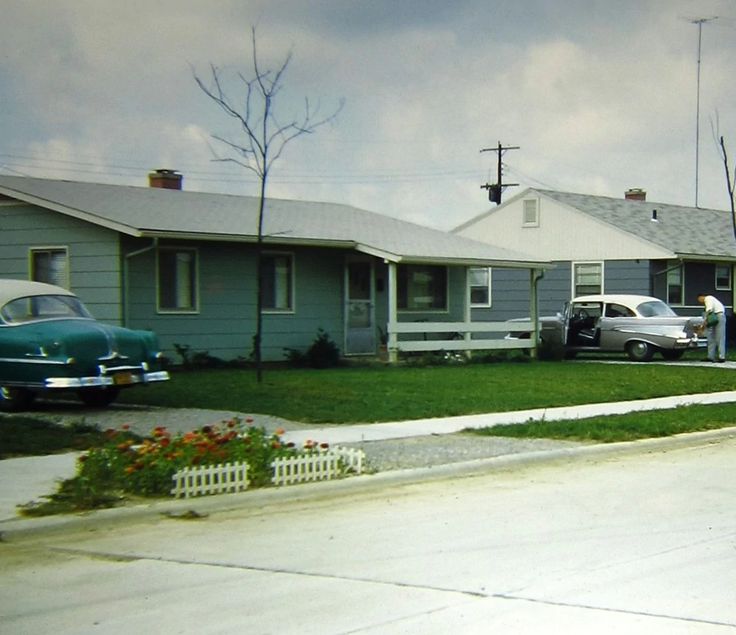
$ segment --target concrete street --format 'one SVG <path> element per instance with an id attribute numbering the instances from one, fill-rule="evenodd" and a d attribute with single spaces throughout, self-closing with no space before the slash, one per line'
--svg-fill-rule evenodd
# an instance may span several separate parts
<path id="1" fill-rule="evenodd" d="M 423 633 L 667 633 L 736 633 L 736 438 L 665 451 L 648 449 L 624 455 L 567 457 L 556 462 L 521 465 L 480 475 L 353 491 L 348 486 L 319 498 L 278 500 L 190 519 L 161 516 L 67 532 L 32 535 L 0 544 L 0 630 L 5 634 L 66 633 Z"/>

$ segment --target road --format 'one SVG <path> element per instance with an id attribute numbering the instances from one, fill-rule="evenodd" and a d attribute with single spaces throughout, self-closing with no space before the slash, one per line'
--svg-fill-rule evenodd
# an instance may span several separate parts
<path id="1" fill-rule="evenodd" d="M 736 633 L 736 438 L 683 449 L 531 465 L 470 477 L 427 482 L 310 501 L 282 503 L 189 519 L 160 517 L 121 526 L 101 526 L 83 533 L 49 534 L 0 544 L 0 629 L 5 635 L 45 633 L 300 633 L 330 634 L 621 633 Z"/>

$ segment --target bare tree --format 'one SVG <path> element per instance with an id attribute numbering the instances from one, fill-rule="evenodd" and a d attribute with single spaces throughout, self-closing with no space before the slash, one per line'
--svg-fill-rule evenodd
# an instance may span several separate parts
<path id="1" fill-rule="evenodd" d="M 256 257 L 256 279 L 257 291 L 256 314 L 256 330 L 253 340 L 255 363 L 258 383 L 262 380 L 262 352 L 263 308 L 262 265 L 264 213 L 266 208 L 268 178 L 273 165 L 282 155 L 287 145 L 297 137 L 314 132 L 317 128 L 335 119 L 343 105 L 342 100 L 335 110 L 325 116 L 320 115 L 319 105 L 315 109 L 305 97 L 303 113 L 285 123 L 277 118 L 276 99 L 283 88 L 283 77 L 292 57 L 292 52 L 288 53 L 282 64 L 275 71 L 261 69 L 257 53 L 256 28 L 251 27 L 252 58 L 252 74 L 249 78 L 239 72 L 237 76 L 245 93 L 239 98 L 234 98 L 226 88 L 223 73 L 218 67 L 211 65 L 208 84 L 194 73 L 194 79 L 201 90 L 224 111 L 226 115 L 234 119 L 239 128 L 239 137 L 235 140 L 216 135 L 212 137 L 225 146 L 231 154 L 214 160 L 233 162 L 256 174 L 260 183 L 259 194 Z"/>
<path id="2" fill-rule="evenodd" d="M 719 145 L 722 159 L 724 165 L 731 212 L 732 224 L 735 240 L 736 238 L 736 211 L 734 197 L 734 186 L 736 183 L 736 169 L 732 181 L 729 165 L 728 156 L 725 144 L 724 137 L 721 135 L 719 139 Z"/>
<path id="3" fill-rule="evenodd" d="M 714 117 L 711 120 L 711 131 L 715 142 L 718 147 L 724 167 L 725 171 L 727 188 L 729 199 L 732 223 L 732 228 L 735 240 L 736 238 L 736 212 L 734 196 L 734 189 L 736 186 L 736 169 L 732 180 L 729 164 L 729 161 L 724 138 L 720 133 L 720 125 L 719 114 L 716 110 Z"/>

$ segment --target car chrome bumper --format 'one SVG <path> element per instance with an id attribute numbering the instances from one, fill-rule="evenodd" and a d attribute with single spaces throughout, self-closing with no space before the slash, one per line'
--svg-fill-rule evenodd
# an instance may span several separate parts
<path id="1" fill-rule="evenodd" d="M 165 381 L 170 378 L 168 371 L 159 371 L 139 373 L 124 371 L 104 375 L 72 378 L 64 377 L 50 377 L 45 380 L 45 388 L 50 389 L 73 389 L 103 387 L 122 387 L 131 385 L 144 384 L 161 381 Z"/>

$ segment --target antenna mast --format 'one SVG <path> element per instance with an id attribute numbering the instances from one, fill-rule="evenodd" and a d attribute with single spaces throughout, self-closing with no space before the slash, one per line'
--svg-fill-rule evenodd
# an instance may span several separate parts
<path id="1" fill-rule="evenodd" d="M 698 28 L 697 67 L 696 115 L 696 129 L 695 152 L 695 207 L 698 207 L 699 181 L 699 150 L 700 128 L 700 87 L 701 65 L 702 29 L 703 24 L 718 19 L 718 16 L 703 18 L 692 18 L 687 20 L 693 24 L 696 24 Z"/>

